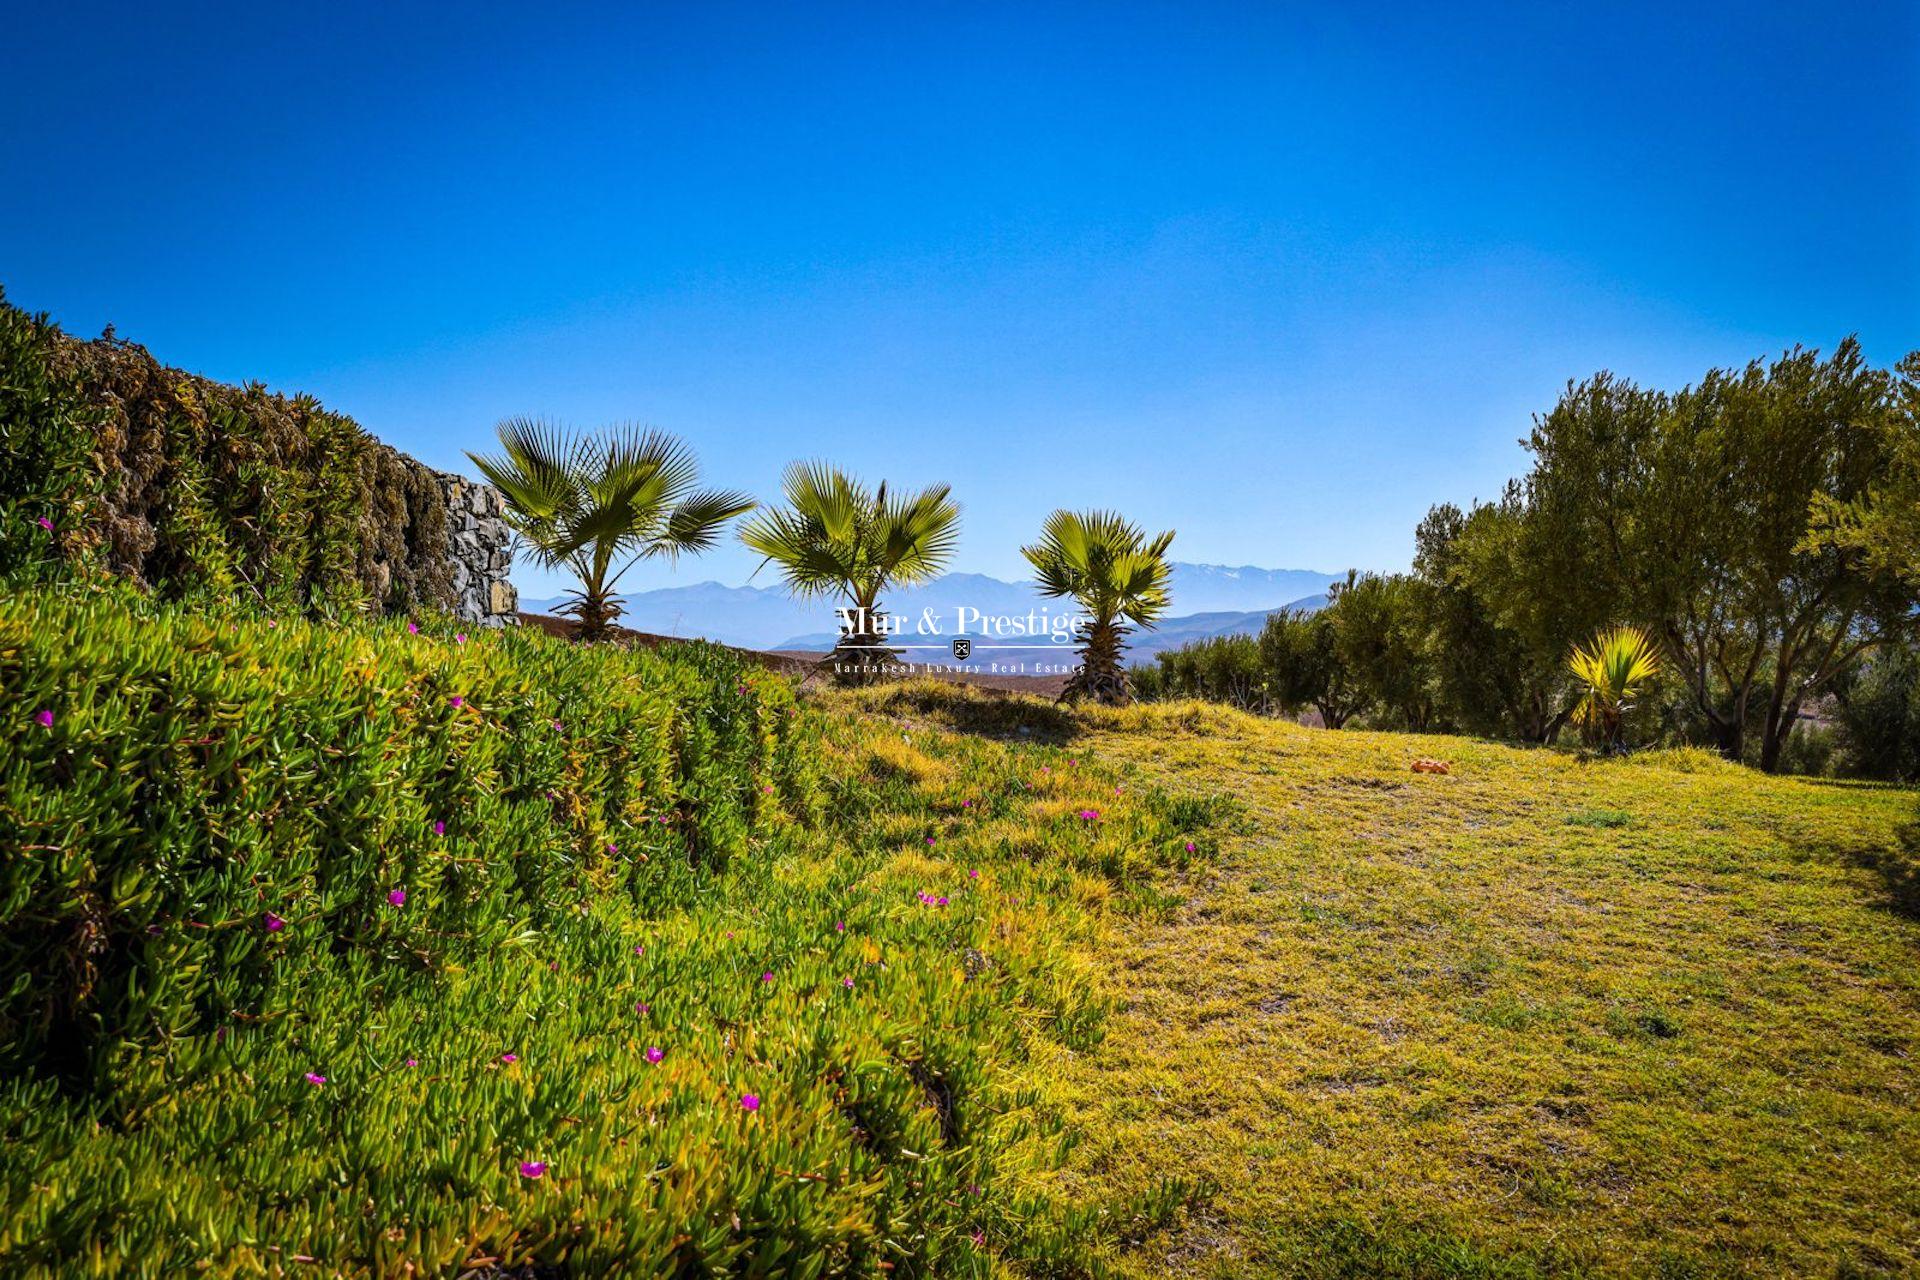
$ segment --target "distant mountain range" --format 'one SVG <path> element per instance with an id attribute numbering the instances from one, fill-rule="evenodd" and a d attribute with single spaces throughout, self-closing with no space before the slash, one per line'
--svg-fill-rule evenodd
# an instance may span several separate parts
<path id="1" fill-rule="evenodd" d="M 622 625 L 655 634 L 703 638 L 748 649 L 830 650 L 840 630 L 834 601 L 795 601 L 780 586 L 726 586 L 713 581 L 623 595 Z M 1170 615 L 1153 631 L 1136 633 L 1128 647 L 1140 657 L 1208 636 L 1257 633 L 1268 614 L 1280 608 L 1317 608 L 1324 605 L 1326 589 L 1345 574 L 1298 570 L 1174 563 Z M 942 636 L 952 636 L 961 608 L 992 616 L 1049 618 L 1071 610 L 1071 605 L 1041 596 L 1031 583 L 1014 583 L 979 574 L 954 573 L 920 587 L 900 590 L 882 602 L 887 610 L 914 625 L 924 614 L 940 622 Z M 523 610 L 550 614 L 565 598 L 523 600 Z M 989 642 L 971 627 L 977 645 Z"/>

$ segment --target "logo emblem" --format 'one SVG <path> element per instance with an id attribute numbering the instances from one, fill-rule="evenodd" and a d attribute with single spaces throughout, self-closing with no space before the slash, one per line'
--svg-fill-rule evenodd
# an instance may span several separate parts
<path id="1" fill-rule="evenodd" d="M 954 638 L 951 643 L 951 650 L 955 661 L 964 661 L 969 658 L 971 651 L 971 639 L 963 636 Z"/>

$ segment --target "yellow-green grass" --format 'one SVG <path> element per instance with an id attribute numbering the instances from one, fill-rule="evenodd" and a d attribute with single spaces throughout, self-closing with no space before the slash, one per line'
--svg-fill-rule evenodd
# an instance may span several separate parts
<path id="1" fill-rule="evenodd" d="M 1184 1224 L 1139 1243 L 1121 1261 L 1139 1275 L 1874 1275 L 1920 1271 L 1920 923 L 1899 911 L 1879 870 L 1915 810 L 1913 791 L 1764 776 L 1694 751 L 1606 761 L 1450 737 L 1315 730 L 1190 703 L 1083 715 L 1056 726 L 1080 753 L 1146 782 L 1220 789 L 1243 806 L 1237 832 L 1162 922 L 1107 935 L 1102 964 L 1121 1007 L 1096 1050 L 1050 1049 L 1035 1064 L 1090 1135 L 1068 1177 L 1082 1190 L 1110 1194 L 1174 1170 L 1214 1188 Z M 1409 769 L 1423 755 L 1449 764 L 1443 777 Z"/>

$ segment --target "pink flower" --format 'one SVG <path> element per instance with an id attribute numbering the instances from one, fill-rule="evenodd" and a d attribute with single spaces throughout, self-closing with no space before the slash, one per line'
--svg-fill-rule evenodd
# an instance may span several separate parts
<path id="1" fill-rule="evenodd" d="M 963 802 L 963 807 L 973 807 L 975 803 L 973 799 L 968 799 Z"/>
<path id="2" fill-rule="evenodd" d="M 463 706 L 464 700 L 462 696 L 454 695 L 449 698 L 449 705 L 453 708 L 457 709 Z"/>
<path id="3" fill-rule="evenodd" d="M 416 1067 L 418 1064 L 418 1059 L 409 1057 L 411 1058 L 406 1059 L 405 1064 L 408 1068 Z"/>
<path id="4" fill-rule="evenodd" d="M 543 1161 L 524 1161 L 519 1164 L 519 1171 L 522 1176 L 531 1180 L 536 1180 L 544 1176 L 548 1170 L 548 1164 Z"/>
<path id="5" fill-rule="evenodd" d="M 846 932 L 846 925 L 844 921 L 840 921 L 835 923 L 835 931 L 841 933 Z"/>
<path id="6" fill-rule="evenodd" d="M 1099 811 L 1094 809 L 1082 809 L 1078 815 L 1081 819 L 1089 821 L 1096 820 L 1100 817 Z"/>
<path id="7" fill-rule="evenodd" d="M 655 1065 L 664 1059 L 664 1052 L 661 1048 L 654 1046 L 650 1046 L 645 1051 L 644 1056 L 646 1061 Z"/>
<path id="8" fill-rule="evenodd" d="M 553 727 L 556 732 L 564 732 L 564 727 L 562 721 L 556 719 L 551 722 Z"/>
<path id="9" fill-rule="evenodd" d="M 499 1061 L 506 1064 L 512 1064 L 518 1061 L 518 1055 L 512 1052 L 506 1052 L 500 1055 Z"/>
<path id="10" fill-rule="evenodd" d="M 396 907 L 403 906 L 407 899 L 406 891 L 402 888 L 395 888 L 388 893 L 387 899 L 390 904 Z"/>
<path id="11" fill-rule="evenodd" d="M 54 712 L 49 709 L 43 709 L 36 714 L 34 718 L 38 724 L 44 728 L 52 728 L 55 719 Z"/>
<path id="12" fill-rule="evenodd" d="M 635 1007 L 636 1014 L 640 1015 L 644 1015 L 650 1012 L 650 1005 L 645 1002 L 636 1002 Z"/>
<path id="13" fill-rule="evenodd" d="M 847 977 L 842 980 L 843 987 L 847 989 L 853 989 L 855 985 L 855 980 L 851 977 Z"/>
<path id="14" fill-rule="evenodd" d="M 444 821 L 437 821 L 432 824 L 432 830 L 435 835 L 444 835 L 446 830 L 446 825 Z"/>
<path id="15" fill-rule="evenodd" d="M 54 524 L 49 518 L 41 517 L 36 520 L 36 523 L 47 532 L 54 532 Z"/>
<path id="16" fill-rule="evenodd" d="M 416 622 L 409 620 L 405 626 L 409 634 L 419 634 L 419 628 Z"/>
<path id="17" fill-rule="evenodd" d="M 986 1240 L 983 1230 L 977 1229 L 971 1233 L 970 1239 L 973 1245 L 977 1248 L 984 1247 Z"/>
<path id="18" fill-rule="evenodd" d="M 937 902 L 939 906 L 944 907 L 949 905 L 949 898 L 943 895 L 938 898 Z"/>
<path id="19" fill-rule="evenodd" d="M 979 873 L 977 869 L 970 869 L 968 874 L 970 879 L 975 880 L 979 879 Z"/>
<path id="20" fill-rule="evenodd" d="M 935 842 L 935 837 L 930 835 L 926 837 L 926 843 L 932 846 Z"/>
<path id="21" fill-rule="evenodd" d="M 264 913 L 263 923 L 266 930 L 271 933 L 276 933 L 284 929 L 286 921 L 270 910 Z"/>
<path id="22" fill-rule="evenodd" d="M 611 855 L 618 855 L 618 849 L 617 843 L 609 841 L 607 845 L 607 852 Z"/>
<path id="23" fill-rule="evenodd" d="M 774 975 L 770 970 L 762 974 L 760 979 L 762 983 L 770 983 L 774 981 Z"/>
<path id="24" fill-rule="evenodd" d="M 1189 840 L 1185 845 L 1185 851 L 1189 853 L 1195 852 L 1195 843 Z"/>
<path id="25" fill-rule="evenodd" d="M 741 1096 L 740 1105 L 745 1111 L 755 1112 L 760 1108 L 761 1100 L 758 1095 L 749 1093 Z"/>
<path id="26" fill-rule="evenodd" d="M 633 954 L 638 955 L 643 955 L 645 949 L 643 945 L 636 944 L 633 948 Z"/>
<path id="27" fill-rule="evenodd" d="M 454 639 L 456 644 L 464 644 L 467 638 L 465 633 L 457 633 Z"/>
<path id="28" fill-rule="evenodd" d="M 327 1083 L 327 1078 L 326 1076 L 310 1072 L 305 1074 L 305 1080 L 312 1086 L 321 1086 Z"/>

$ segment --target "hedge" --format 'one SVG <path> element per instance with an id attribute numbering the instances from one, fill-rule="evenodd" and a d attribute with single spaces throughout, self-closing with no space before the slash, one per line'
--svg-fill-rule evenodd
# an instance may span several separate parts
<path id="1" fill-rule="evenodd" d="M 454 603 L 445 504 L 434 473 L 308 397 L 273 394 L 258 384 L 234 387 L 163 365 L 142 347 L 113 337 L 76 341 L 46 319 L 9 305 L 0 290 L 0 579 L 21 584 L 98 571 L 121 575 L 176 601 L 239 598 L 276 612 L 352 613 L 450 608 Z"/>
<path id="2" fill-rule="evenodd" d="M 711 646 L 598 654 L 513 629 L 468 637 L 397 622 L 349 627 L 222 619 L 145 606 L 118 590 L 99 597 L 0 598 L 0 702 L 14 722 L 0 743 L 0 1065 L 96 1083 L 131 1072 L 129 1056 L 160 1054 L 216 1022 L 273 1020 L 285 1013 L 280 976 L 316 952 L 351 953 L 391 967 L 438 969 L 612 895 L 650 912 L 681 902 L 774 826 L 811 812 L 814 788 L 787 684 Z"/>

